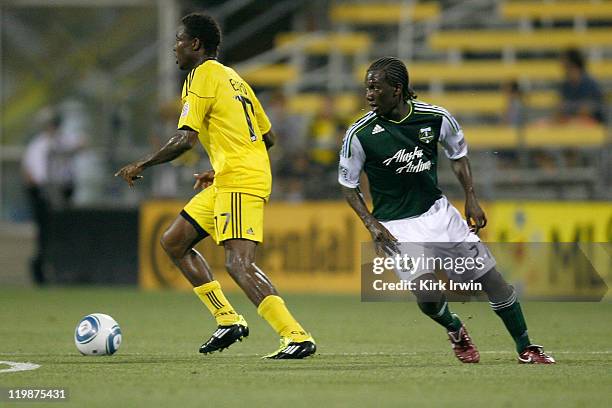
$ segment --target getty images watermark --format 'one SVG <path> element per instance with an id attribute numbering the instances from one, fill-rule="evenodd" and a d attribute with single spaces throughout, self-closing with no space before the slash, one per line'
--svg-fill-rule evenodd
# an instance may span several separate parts
<path id="1" fill-rule="evenodd" d="M 375 279 L 372 283 L 372 287 L 375 291 L 396 290 L 420 291 L 449 290 L 478 291 L 482 290 L 482 284 L 471 280 L 466 282 L 454 280 L 445 281 L 438 279 L 420 279 L 408 280 L 404 278 L 415 278 L 429 271 L 444 270 L 453 270 L 458 276 L 468 271 L 482 271 L 487 264 L 486 259 L 480 256 L 475 258 L 469 257 L 442 257 L 421 255 L 417 257 L 406 255 L 395 254 L 394 256 L 382 257 L 375 257 L 373 261 L 372 274 L 381 275 L 387 270 L 394 270 L 405 277 L 396 282 L 387 282 L 382 279 Z"/>
<path id="2" fill-rule="evenodd" d="M 609 282 L 612 276 L 611 265 L 612 244 L 608 243 L 499 243 L 465 242 L 461 243 L 399 243 L 396 251 L 385 256 L 377 255 L 373 243 L 363 243 L 361 254 L 361 287 L 362 301 L 399 301 L 414 300 L 413 293 L 418 292 L 420 297 L 431 293 L 436 300 L 440 291 L 444 292 L 450 300 L 465 301 L 489 301 L 479 280 L 494 266 L 521 295 L 530 299 L 564 301 L 600 301 L 608 292 Z"/>

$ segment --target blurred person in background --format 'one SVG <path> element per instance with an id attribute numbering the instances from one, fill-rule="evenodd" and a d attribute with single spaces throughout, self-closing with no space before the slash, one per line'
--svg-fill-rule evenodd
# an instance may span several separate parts
<path id="1" fill-rule="evenodd" d="M 507 125 L 515 127 L 524 126 L 526 121 L 525 114 L 525 106 L 524 95 L 517 80 L 512 80 L 502 84 L 502 91 L 505 97 L 505 110 L 503 114 L 502 122 Z"/>
<path id="2" fill-rule="evenodd" d="M 587 71 L 585 59 L 578 49 L 569 49 L 561 54 L 561 62 L 563 67 L 564 79 L 559 88 L 560 104 L 557 114 L 559 121 L 564 122 L 572 120 L 578 120 L 582 123 L 604 123 L 604 103 L 603 92 L 600 86 L 597 82 Z"/>
<path id="3" fill-rule="evenodd" d="M 311 177 L 310 164 L 307 154 L 303 152 L 297 152 L 290 154 L 285 154 L 277 167 L 279 176 L 280 185 L 282 190 L 282 196 L 284 201 L 295 202 L 303 202 L 306 198 L 308 181 Z"/>
<path id="4" fill-rule="evenodd" d="M 46 284 L 45 267 L 45 252 L 48 235 L 48 225 L 50 210 L 70 207 L 74 189 L 74 156 L 82 145 L 80 137 L 74 133 L 64 131 L 62 127 L 63 119 L 59 111 L 51 109 L 45 109 L 40 112 L 38 120 L 42 125 L 42 130 L 27 144 L 21 164 L 22 173 L 27 194 L 33 217 L 37 230 L 37 249 L 31 264 L 31 273 L 33 280 L 36 284 Z"/>
<path id="5" fill-rule="evenodd" d="M 326 170 L 335 167 L 338 148 L 337 135 L 337 129 L 341 127 L 341 123 L 335 112 L 333 96 L 327 95 L 324 100 L 324 105 L 320 111 L 314 117 L 311 124 L 309 134 L 309 151 L 311 160 L 314 166 Z"/>
<path id="6" fill-rule="evenodd" d="M 285 154 L 292 154 L 305 151 L 307 143 L 303 129 L 306 121 L 303 115 L 299 115 L 289 112 L 287 108 L 287 100 L 282 92 L 278 91 L 271 94 L 266 105 L 266 111 L 271 123 L 274 123 L 274 130 L 278 143 L 278 152 L 275 145 L 275 151 L 270 158 L 274 161 L 276 155 L 280 161 Z"/>
<path id="7" fill-rule="evenodd" d="M 276 91 L 271 94 L 267 102 L 266 109 L 270 122 L 274 124 L 274 132 L 277 139 L 277 143 L 273 152 L 269 152 L 276 186 L 273 193 L 277 197 L 293 202 L 301 202 L 305 197 L 305 183 L 307 172 L 302 169 L 308 166 L 306 131 L 302 131 L 307 121 L 303 115 L 297 115 L 288 111 L 287 104 L 287 99 L 281 91 Z"/>
<path id="8" fill-rule="evenodd" d="M 317 113 L 312 120 L 309 131 L 308 149 L 310 164 L 310 180 L 314 181 L 306 184 L 306 193 L 309 198 L 319 199 L 335 197 L 335 173 L 337 153 L 339 149 L 344 131 L 344 124 L 337 114 L 334 99 L 332 95 L 326 95 L 324 99 L 324 103 L 321 109 Z"/>
<path id="9" fill-rule="evenodd" d="M 149 136 L 148 141 L 151 148 L 158 151 L 166 142 L 166 134 L 169 129 L 174 129 L 176 122 L 176 117 L 181 108 L 179 100 L 173 100 L 162 104 L 159 109 L 158 116 L 153 131 Z M 178 190 L 177 186 L 178 176 L 178 172 L 176 166 L 165 166 L 152 169 L 153 173 L 152 178 L 152 193 L 154 197 L 163 198 L 169 198 L 176 197 Z"/>
<path id="10" fill-rule="evenodd" d="M 504 125 L 519 128 L 526 126 L 526 117 L 525 96 L 517 80 L 511 80 L 502 84 L 502 91 L 505 101 L 505 107 L 501 117 L 501 121 Z M 510 168 L 516 166 L 518 157 L 516 149 L 500 149 L 498 157 L 501 168 Z"/>
<path id="11" fill-rule="evenodd" d="M 200 348 L 200 353 L 206 354 L 224 349 L 249 335 L 248 323 L 230 304 L 204 258 L 193 248 L 198 242 L 210 236 L 225 249 L 227 271 L 257 308 L 258 312 L 281 337 L 281 348 L 265 357 L 273 359 L 300 359 L 314 354 L 316 350 L 314 340 L 293 317 L 273 285 L 264 273 L 255 263 L 255 254 L 258 243 L 263 242 L 263 217 L 264 205 L 271 193 L 271 170 L 267 151 L 274 143 L 275 138 L 269 120 L 251 87 L 234 70 L 217 62 L 218 49 L 221 39 L 221 31 L 216 21 L 206 14 L 194 13 L 182 18 L 176 37 L 174 52 L 180 69 L 189 71 L 182 90 L 183 105 L 176 132 L 161 149 L 147 157 L 123 167 L 115 175 L 124 179 L 131 188 L 146 168 L 174 160 L 190 150 L 199 141 L 208 153 L 213 169 L 197 175 L 195 188 L 206 187 L 193 197 L 162 236 L 161 245 L 171 259 L 193 286 L 194 291 L 216 320 L 218 327 L 213 334 Z"/>

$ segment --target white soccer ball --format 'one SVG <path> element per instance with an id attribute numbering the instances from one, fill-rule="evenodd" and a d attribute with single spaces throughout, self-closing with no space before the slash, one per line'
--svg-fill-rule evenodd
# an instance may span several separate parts
<path id="1" fill-rule="evenodd" d="M 95 313 L 86 316 L 81 319 L 76 328 L 74 336 L 75 345 L 80 352 L 84 355 L 112 355 L 119 349 L 122 339 L 121 329 L 115 320 L 109 315 L 99 313 Z"/>

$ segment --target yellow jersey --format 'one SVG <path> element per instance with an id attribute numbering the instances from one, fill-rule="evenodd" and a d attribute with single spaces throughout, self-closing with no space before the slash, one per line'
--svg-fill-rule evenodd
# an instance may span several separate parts
<path id="1" fill-rule="evenodd" d="M 197 132 L 199 140 L 208 154 L 215 173 L 214 186 L 221 192 L 242 192 L 258 196 L 267 200 L 271 192 L 271 174 L 269 158 L 262 136 L 271 129 L 271 124 L 255 94 L 249 85 L 232 69 L 214 60 L 207 60 L 189 73 L 183 85 L 182 96 L 183 107 L 178 124 L 178 128 L 188 127 Z"/>

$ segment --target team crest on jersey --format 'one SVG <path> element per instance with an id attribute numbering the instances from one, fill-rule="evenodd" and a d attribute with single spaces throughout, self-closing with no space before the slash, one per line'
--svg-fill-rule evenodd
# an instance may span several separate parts
<path id="1" fill-rule="evenodd" d="M 181 114 L 181 117 L 186 117 L 188 115 L 189 111 L 189 104 L 190 103 L 186 102 L 185 103 L 183 106 Z"/>
<path id="2" fill-rule="evenodd" d="M 425 128 L 421 128 L 419 132 L 419 140 L 420 140 L 425 143 L 429 143 L 434 137 L 431 127 L 427 127 Z"/>

